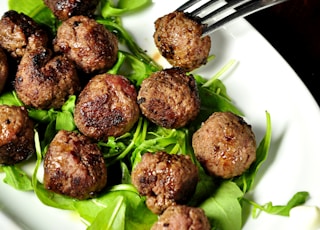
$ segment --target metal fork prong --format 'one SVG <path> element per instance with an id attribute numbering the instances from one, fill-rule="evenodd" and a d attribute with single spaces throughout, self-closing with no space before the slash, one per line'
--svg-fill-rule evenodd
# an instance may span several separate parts
<path id="1" fill-rule="evenodd" d="M 204 11 L 209 7 L 213 5 L 215 3 L 221 0 L 211 0 L 207 2 L 201 6 L 189 13 L 192 17 L 200 16 L 198 15 L 203 11 Z"/>
<path id="2" fill-rule="evenodd" d="M 230 1 L 226 4 L 217 9 L 206 15 L 202 17 L 201 18 L 201 22 L 204 23 L 208 20 L 209 20 L 217 16 L 221 13 L 230 9 L 233 9 L 242 5 L 252 0 L 232 0 L 234 1 Z"/>
<path id="3" fill-rule="evenodd" d="M 183 11 L 197 3 L 198 2 L 202 0 L 190 0 L 188 1 L 182 5 L 178 8 L 177 7 L 176 11 Z"/>
<path id="4" fill-rule="evenodd" d="M 216 30 L 222 26 L 235 19 L 240 17 L 244 17 L 261 10 L 280 3 L 287 1 L 288 0 L 258 0 L 260 1 L 248 2 L 248 3 L 241 6 L 234 12 L 211 25 L 204 28 L 203 31 L 203 36 L 204 36 L 208 35 Z"/>

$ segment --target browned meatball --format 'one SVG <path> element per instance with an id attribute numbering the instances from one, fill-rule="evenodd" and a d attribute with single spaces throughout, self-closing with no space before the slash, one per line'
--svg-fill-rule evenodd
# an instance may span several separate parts
<path id="1" fill-rule="evenodd" d="M 107 74 L 100 74 L 92 78 L 80 94 L 76 103 L 74 115 L 75 124 L 83 134 L 97 140 L 102 140 L 107 141 L 109 136 L 119 136 L 129 131 L 139 118 L 139 107 L 136 101 L 137 94 L 134 86 L 123 76 Z"/>
<path id="2" fill-rule="evenodd" d="M 60 56 L 52 57 L 52 52 L 48 49 L 40 47 L 28 52 L 22 58 L 17 70 L 14 87 L 20 100 L 27 106 L 29 106 L 41 109 L 59 108 L 63 105 L 70 95 L 73 95 L 77 93 L 81 90 L 76 68 L 74 64 L 64 56 Z"/>
<path id="3" fill-rule="evenodd" d="M 163 57 L 165 57 L 170 64 L 176 67 L 180 67 L 188 71 L 195 69 L 206 63 L 211 47 L 211 40 L 209 36 L 202 37 L 203 25 L 198 23 L 196 20 L 188 17 L 185 13 L 181 12 L 175 11 L 156 20 L 155 25 L 154 41 Z"/>
<path id="4" fill-rule="evenodd" d="M 0 46 L 0 93 L 1 93 L 7 80 L 9 72 L 9 69 L 7 57 L 3 49 Z"/>
<path id="5" fill-rule="evenodd" d="M 151 230 L 211 230 L 209 221 L 204 212 L 201 208 L 190 207 L 183 205 L 175 205 L 167 208 L 156 223 L 152 226 Z"/>
<path id="6" fill-rule="evenodd" d="M 103 156 L 97 145 L 84 135 L 73 132 L 61 130 L 56 135 L 50 144 L 44 159 L 44 184 L 45 188 L 54 192 L 79 199 L 86 199 L 92 197 L 104 188 L 107 182 L 107 172 Z"/>
<path id="7" fill-rule="evenodd" d="M 41 46 L 46 46 L 48 42 L 48 37 L 47 32 L 36 23 L 33 19 L 26 15 L 22 13 L 18 13 L 12 10 L 5 13 L 2 17 L 0 21 L 0 46 L 1 46 L 10 53 L 11 56 L 15 58 L 19 58 L 23 56 L 27 48 L 32 49 Z"/>
<path id="8" fill-rule="evenodd" d="M 256 145 L 255 136 L 251 128 L 251 126 L 246 123 L 243 118 L 236 115 L 230 112 L 216 112 L 211 115 L 200 128 L 200 129 L 195 132 L 192 139 L 192 145 L 197 158 L 210 175 L 221 177 L 226 179 L 241 175 L 245 171 L 246 171 L 256 158 Z"/>
<path id="9" fill-rule="evenodd" d="M 198 180 L 198 170 L 196 165 L 191 160 L 189 156 L 185 155 L 179 155 L 173 154 L 173 155 L 163 152 L 158 152 L 156 153 L 145 153 L 142 157 L 142 161 L 132 170 L 132 184 L 136 187 L 140 194 L 146 196 L 146 205 L 154 214 L 160 214 L 167 208 L 172 205 L 181 204 L 185 203 L 194 193 Z"/>
<path id="10" fill-rule="evenodd" d="M 180 69 L 173 68 L 171 69 L 167 69 L 154 73 L 142 82 L 138 95 L 138 103 L 143 114 L 154 123 L 160 126 L 168 128 L 181 128 L 197 117 L 200 110 L 200 100 L 196 83 L 192 75 L 186 75 L 186 73 Z"/>
<path id="11" fill-rule="evenodd" d="M 99 2 L 99 0 L 44 0 L 44 2 L 57 18 L 61 20 L 66 20 L 71 17 L 77 15 L 82 15 L 91 16 L 94 12 Z"/>
<path id="12" fill-rule="evenodd" d="M 34 137 L 34 125 L 32 121 L 28 116 L 28 110 L 24 107 L 14 106 L 0 105 L 0 164 L 5 164 L 10 165 L 15 164 L 27 159 L 35 152 Z"/>
<path id="13" fill-rule="evenodd" d="M 118 45 L 118 41 L 116 36 L 108 30 L 101 24 L 97 23 L 96 21 L 85 16 L 74 16 L 62 23 L 57 32 L 57 36 L 54 41 L 54 50 L 57 52 L 63 52 L 72 60 L 76 63 L 78 67 L 86 73 L 99 72 L 103 72 L 113 66 L 117 59 Z"/>

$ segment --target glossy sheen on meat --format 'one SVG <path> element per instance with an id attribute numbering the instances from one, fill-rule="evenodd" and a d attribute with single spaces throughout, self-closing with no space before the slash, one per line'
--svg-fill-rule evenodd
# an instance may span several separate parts
<path id="1" fill-rule="evenodd" d="M 5 164 L 10 165 L 15 164 L 27 159 L 35 152 L 34 141 L 34 127 L 33 123 L 29 117 L 27 109 L 23 107 L 15 106 L 0 105 L 0 164 Z"/>
<path id="2" fill-rule="evenodd" d="M 2 17 L 0 21 L 0 44 L 12 57 L 19 58 L 23 56 L 27 49 L 33 49 L 40 46 L 46 46 L 48 43 L 48 36 L 47 32 L 36 23 L 33 19 L 26 15 L 22 13 L 18 13 L 12 10 L 6 12 Z"/>
<path id="3" fill-rule="evenodd" d="M 107 140 L 109 136 L 119 136 L 127 132 L 131 129 L 138 119 L 140 114 L 139 107 L 136 101 L 137 93 L 135 88 L 129 81 L 129 80 L 122 76 L 109 74 L 100 74 L 92 78 L 80 94 L 76 103 L 74 115 L 75 123 L 80 131 L 85 135 L 98 140 Z"/>
<path id="4" fill-rule="evenodd" d="M 255 137 L 250 125 L 245 122 L 243 118 L 229 112 L 216 112 L 208 118 L 198 131 L 195 132 L 192 139 L 192 144 L 196 156 L 199 161 L 212 176 L 216 176 L 224 178 L 231 178 L 240 175 L 248 169 L 251 164 L 256 160 L 256 144 Z"/>
<path id="5" fill-rule="evenodd" d="M 151 230 L 211 230 L 209 221 L 204 212 L 201 208 L 191 207 L 183 205 L 175 205 L 167 208 L 164 212 L 159 218 L 157 222 L 152 226 Z"/>
<path id="6" fill-rule="evenodd" d="M 195 164 L 194 165 L 189 156 L 170 154 L 163 152 L 158 152 L 156 153 L 145 153 L 142 157 L 142 161 L 132 170 L 132 184 L 136 187 L 140 194 L 147 197 L 146 202 L 147 207 L 155 214 L 160 214 L 167 208 L 172 205 L 181 204 L 185 203 L 194 193 L 198 180 L 198 170 Z"/>
<path id="7" fill-rule="evenodd" d="M 171 65 L 182 68 L 188 71 L 194 70 L 202 65 L 207 63 L 207 59 L 211 48 L 211 40 L 209 36 L 202 37 L 203 25 L 198 23 L 196 20 L 190 18 L 182 12 L 175 11 L 164 16 L 156 20 L 155 25 L 154 42 L 163 57 L 165 57 Z"/>
<path id="8" fill-rule="evenodd" d="M 66 20 L 71 17 L 77 15 L 79 15 L 92 16 L 99 2 L 99 0 L 44 0 L 44 2 L 57 18 L 61 20 Z"/>
<path id="9" fill-rule="evenodd" d="M 65 53 L 69 58 L 75 62 L 80 69 L 87 73 L 98 72 L 103 72 L 113 66 L 117 59 L 118 45 L 118 40 L 116 36 L 108 30 L 101 24 L 97 23 L 96 21 L 85 16 L 74 16 L 63 22 L 59 28 L 58 27 L 57 35 L 54 41 L 54 51 Z"/>
<path id="10" fill-rule="evenodd" d="M 0 46 L 0 93 L 1 93 L 7 80 L 9 72 L 9 69 L 8 62 L 6 54 L 2 48 Z"/>
<path id="11" fill-rule="evenodd" d="M 70 95 L 77 94 L 81 89 L 75 65 L 68 59 L 64 56 L 60 56 L 52 57 L 52 52 L 48 49 L 40 47 L 28 52 L 22 58 L 17 70 L 14 87 L 19 98 L 25 105 L 41 109 L 59 108 L 63 105 Z"/>
<path id="12" fill-rule="evenodd" d="M 78 199 L 86 199 L 94 196 L 105 187 L 107 180 L 107 172 L 103 156 L 98 146 L 85 136 L 74 132 L 70 132 L 61 130 L 56 135 L 50 144 L 44 159 L 44 185 L 46 189 Z"/>
<path id="13" fill-rule="evenodd" d="M 180 69 L 173 68 L 171 69 L 167 69 L 154 73 L 142 82 L 138 95 L 138 103 L 143 114 L 154 123 L 160 126 L 168 128 L 181 128 L 196 118 L 200 110 L 200 100 L 196 83 L 192 75 L 186 75 L 186 73 Z"/>

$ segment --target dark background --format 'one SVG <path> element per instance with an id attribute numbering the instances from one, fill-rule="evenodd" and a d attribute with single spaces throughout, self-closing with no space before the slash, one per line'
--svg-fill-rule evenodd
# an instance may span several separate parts
<path id="1" fill-rule="evenodd" d="M 320 106 L 320 83 L 318 82 L 320 78 L 320 0 L 290 0 L 286 2 L 260 11 L 246 17 L 246 18 L 271 44 L 283 57 L 303 81 L 314 97 Z M 288 81 L 288 86 L 291 84 Z"/>

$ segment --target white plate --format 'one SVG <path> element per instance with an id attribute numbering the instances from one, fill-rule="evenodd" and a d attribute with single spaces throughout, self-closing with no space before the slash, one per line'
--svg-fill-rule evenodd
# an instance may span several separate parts
<path id="1" fill-rule="evenodd" d="M 284 204 L 298 191 L 308 191 L 311 197 L 306 204 L 313 205 L 320 205 L 320 187 L 317 180 L 320 173 L 319 135 L 320 125 L 320 111 L 318 106 L 308 90 L 295 73 L 267 41 L 244 20 L 240 19 L 215 32 L 212 38 L 212 51 L 218 58 L 198 71 L 205 77 L 210 77 L 231 59 L 236 59 L 239 63 L 233 72 L 222 79 L 226 85 L 230 95 L 245 114 L 248 122 L 252 125 L 259 143 L 265 131 L 265 110 L 271 114 L 273 130 L 273 138 L 269 158 L 261 170 L 256 181 L 256 185 L 251 195 L 254 200 L 261 204 L 271 201 L 275 204 Z M 33 194 L 20 192 L 0 182 L 0 217 L 1 229 L 30 229 L 34 230 L 51 229 L 77 229 L 86 229 L 78 217 L 73 214 L 42 205 Z M 153 22 L 159 17 L 178 7 L 184 1 L 180 0 L 154 0 L 154 5 L 143 13 L 127 16 L 124 23 L 128 29 L 135 37 L 140 45 L 152 56 L 157 53 L 153 41 Z M 288 218 L 275 216 L 262 213 L 257 220 L 249 217 L 244 226 L 245 230 L 258 229 L 286 229 L 288 225 Z M 2 0 L 0 4 L 0 15 L 7 9 L 6 1 Z"/>

